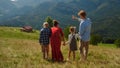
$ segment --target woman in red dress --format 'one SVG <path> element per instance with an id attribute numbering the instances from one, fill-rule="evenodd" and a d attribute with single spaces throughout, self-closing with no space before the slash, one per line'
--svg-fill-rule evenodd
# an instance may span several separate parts
<path id="1" fill-rule="evenodd" d="M 51 38 L 51 43 L 52 55 L 52 59 L 53 61 L 57 61 L 60 62 L 64 60 L 62 53 L 60 49 L 61 49 L 61 42 L 63 40 L 64 41 L 64 35 L 61 28 L 59 27 L 58 26 L 59 23 L 55 20 L 53 20 L 53 27 L 51 29 L 52 33 Z M 65 45 L 65 41 L 64 43 L 63 41 L 63 45 Z M 62 39 L 62 40 L 61 40 L 61 39 Z"/>

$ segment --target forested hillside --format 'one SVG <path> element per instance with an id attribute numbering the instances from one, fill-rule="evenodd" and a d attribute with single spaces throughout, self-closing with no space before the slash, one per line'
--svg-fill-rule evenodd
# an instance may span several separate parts
<path id="1" fill-rule="evenodd" d="M 9 18 L 2 20 L 0 20 L 0 25 L 3 26 L 19 26 L 30 25 L 35 28 L 38 29 L 42 26 L 42 24 L 47 16 L 49 16 L 53 19 L 56 19 L 60 21 L 60 25 L 64 28 L 69 25 L 74 25 L 78 27 L 79 22 L 75 21 L 74 22 L 71 18 L 72 15 L 76 15 L 77 16 L 78 11 L 82 9 L 83 9 L 88 12 L 88 17 L 91 18 L 92 22 L 93 22 L 92 27 L 92 33 L 97 34 L 99 34 L 104 37 L 111 38 L 120 38 L 120 30 L 119 32 L 120 26 L 119 28 L 120 22 L 119 24 L 120 18 L 120 8 L 119 10 L 120 4 L 120 0 L 72 0 L 66 1 L 60 0 L 62 1 L 47 0 L 46 1 L 39 4 L 33 7 L 34 6 L 23 6 L 23 7 L 18 9 L 14 11 L 15 15 Z M 1 16 L 0 18 L 2 18 Z"/>

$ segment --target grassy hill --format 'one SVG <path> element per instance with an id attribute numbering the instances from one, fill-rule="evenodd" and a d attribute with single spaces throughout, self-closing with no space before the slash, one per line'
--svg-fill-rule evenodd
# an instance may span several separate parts
<path id="1" fill-rule="evenodd" d="M 0 68 L 120 68 L 120 49 L 116 48 L 115 45 L 111 44 L 99 44 L 99 46 L 94 46 L 90 45 L 88 57 L 88 60 L 84 62 L 79 61 L 80 57 L 79 53 L 79 49 L 76 53 L 76 60 L 74 61 L 67 61 L 64 63 L 54 63 L 50 61 L 47 61 L 42 59 L 42 55 L 40 46 L 38 42 L 39 33 L 40 32 L 36 31 L 33 33 L 29 33 L 21 32 L 19 29 L 21 28 L 5 27 L 0 27 Z M 68 52 L 68 45 L 64 46 L 61 47 L 65 59 L 67 58 Z M 50 53 L 51 55 L 51 52 Z"/>
<path id="2" fill-rule="evenodd" d="M 13 28 L 15 27 L 0 27 L 0 37 L 7 38 L 14 38 L 25 39 L 29 39 L 36 40 L 40 37 L 38 37 L 39 35 L 39 31 L 35 30 L 33 31 L 35 32 L 31 33 L 21 32 L 19 27 Z"/>

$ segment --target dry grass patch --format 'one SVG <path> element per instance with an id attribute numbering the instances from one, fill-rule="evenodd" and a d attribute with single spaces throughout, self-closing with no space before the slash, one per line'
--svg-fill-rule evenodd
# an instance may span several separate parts
<path id="1" fill-rule="evenodd" d="M 79 62 L 80 58 L 79 49 L 76 53 L 76 60 L 74 61 L 70 60 L 72 61 L 61 63 L 56 63 L 56 62 L 54 63 L 50 61 L 47 61 L 42 59 L 42 55 L 40 46 L 38 42 L 38 40 L 29 40 L 25 39 L 5 38 L 0 38 L 0 68 L 120 68 L 120 49 L 116 48 L 103 47 L 99 46 L 94 46 L 90 45 L 88 57 L 88 60 L 84 62 Z M 67 58 L 68 52 L 68 45 L 64 46 L 61 47 L 63 48 L 61 48 L 65 59 Z"/>

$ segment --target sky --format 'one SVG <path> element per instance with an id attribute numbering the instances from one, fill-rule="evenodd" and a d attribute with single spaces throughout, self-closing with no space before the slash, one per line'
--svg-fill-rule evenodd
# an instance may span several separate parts
<path id="1" fill-rule="evenodd" d="M 10 0 L 13 1 L 18 1 L 16 0 Z"/>

